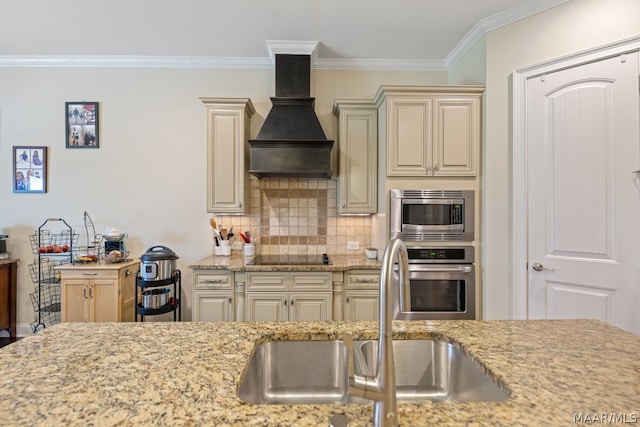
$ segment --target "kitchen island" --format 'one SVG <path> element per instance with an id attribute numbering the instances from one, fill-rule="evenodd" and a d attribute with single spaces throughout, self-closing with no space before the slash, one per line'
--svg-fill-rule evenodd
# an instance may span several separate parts
<path id="1" fill-rule="evenodd" d="M 346 414 L 352 426 L 372 425 L 373 405 L 253 405 L 242 402 L 235 393 L 244 368 L 258 344 L 273 340 L 340 340 L 345 331 L 352 331 L 355 338 L 376 339 L 377 322 L 305 322 L 181 323 L 158 323 L 65 323 L 46 328 L 41 333 L 0 349 L 0 417 L 4 426 L 111 425 L 219 426 L 280 425 L 293 426 L 326 425 L 333 414 Z M 394 321 L 394 339 L 433 338 L 452 342 L 483 367 L 496 382 L 511 393 L 505 401 L 457 404 L 398 404 L 401 425 L 480 425 L 493 426 L 574 425 L 576 418 L 583 421 L 606 415 L 628 422 L 640 422 L 640 337 L 598 321 L 580 320 L 553 321 Z"/>

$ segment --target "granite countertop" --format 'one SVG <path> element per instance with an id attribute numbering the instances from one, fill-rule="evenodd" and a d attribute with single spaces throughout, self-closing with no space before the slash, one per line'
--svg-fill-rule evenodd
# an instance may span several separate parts
<path id="1" fill-rule="evenodd" d="M 6 258 L 8 259 L 4 259 L 0 260 L 0 265 L 9 264 L 19 262 L 19 259 L 13 258 Z"/>
<path id="2" fill-rule="evenodd" d="M 201 269 L 222 269 L 232 271 L 337 271 L 358 270 L 373 269 L 378 270 L 382 267 L 380 260 L 367 258 L 363 255 L 328 255 L 332 264 L 326 265 L 299 264 L 283 265 L 246 265 L 247 259 L 238 251 L 233 251 L 231 256 L 221 256 L 211 255 L 189 265 L 189 268 L 196 270 Z"/>
<path id="3" fill-rule="evenodd" d="M 242 402 L 236 395 L 236 389 L 245 366 L 257 344 L 271 340 L 340 339 L 345 331 L 353 331 L 355 339 L 377 337 L 377 323 L 373 322 L 160 323 L 62 323 L 0 349 L 0 417 L 3 425 L 27 425 L 32 426 L 73 425 L 248 426 L 253 425 L 326 426 L 331 415 L 345 414 L 353 426 L 372 425 L 373 405 L 253 405 Z M 574 425 L 576 415 L 613 414 L 631 422 L 640 418 L 640 337 L 598 321 L 578 320 L 553 321 L 394 321 L 394 339 L 431 337 L 452 342 L 485 367 L 493 378 L 511 391 L 510 397 L 503 402 L 398 404 L 400 423 L 405 426 L 444 425 L 510 426 L 554 425 Z"/>

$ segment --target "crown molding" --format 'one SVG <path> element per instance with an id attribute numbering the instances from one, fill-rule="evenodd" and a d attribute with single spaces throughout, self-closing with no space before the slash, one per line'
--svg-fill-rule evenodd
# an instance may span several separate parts
<path id="1" fill-rule="evenodd" d="M 30 56 L 22 55 L 20 56 L 0 56 L 0 67 L 81 67 L 150 68 L 207 68 L 256 69 L 273 68 L 271 61 L 267 58 L 221 57 L 192 57 L 170 56 L 65 56 L 61 55 L 55 56 Z"/>
<path id="2" fill-rule="evenodd" d="M 312 59 L 312 64 L 315 60 L 315 51 L 320 42 L 316 41 L 287 41 L 267 40 L 266 43 L 272 63 L 275 65 L 275 55 L 278 54 L 305 55 L 309 55 Z"/>
<path id="3" fill-rule="evenodd" d="M 449 69 L 483 36 L 488 32 L 507 25 L 535 14 L 567 2 L 572 0 L 530 0 L 530 1 L 478 21 L 474 26 L 447 56 L 444 61 L 446 68 Z"/>
<path id="4" fill-rule="evenodd" d="M 392 71 L 447 71 L 444 61 L 436 60 L 410 60 L 382 59 L 378 60 L 362 59 L 317 58 L 311 67 L 315 69 L 338 70 L 369 70 Z"/>

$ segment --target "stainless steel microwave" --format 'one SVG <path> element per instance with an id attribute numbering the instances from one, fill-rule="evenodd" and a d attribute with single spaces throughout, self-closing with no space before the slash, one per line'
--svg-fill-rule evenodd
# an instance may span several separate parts
<path id="1" fill-rule="evenodd" d="M 406 242 L 439 241 L 459 241 L 470 242 L 474 240 L 474 190 L 436 190 L 432 189 L 410 190 L 391 189 L 390 194 L 390 239 L 399 238 Z"/>

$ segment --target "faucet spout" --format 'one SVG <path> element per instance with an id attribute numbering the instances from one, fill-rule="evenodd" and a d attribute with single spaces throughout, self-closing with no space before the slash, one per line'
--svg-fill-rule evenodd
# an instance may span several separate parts
<path id="1" fill-rule="evenodd" d="M 408 254 L 404 244 L 399 238 L 390 241 L 383 255 L 380 277 L 379 316 L 379 331 L 377 361 L 377 370 L 374 377 L 359 375 L 354 375 L 352 361 L 353 356 L 352 337 L 347 333 L 344 340 L 349 352 L 349 392 L 355 395 L 374 400 L 374 426 L 379 427 L 394 427 L 398 425 L 395 370 L 392 335 L 393 302 L 392 293 L 393 267 L 397 258 L 399 266 L 399 283 L 398 290 L 408 286 Z"/>

